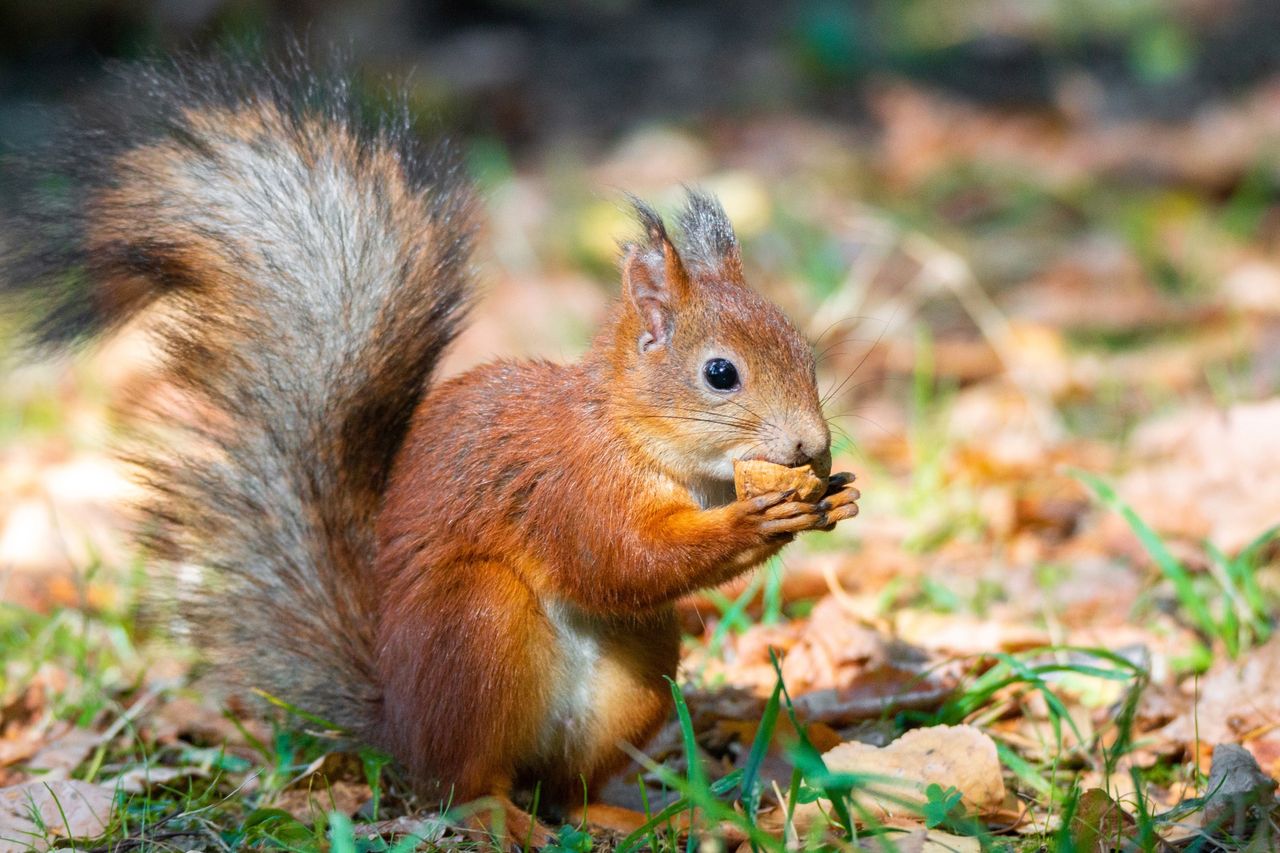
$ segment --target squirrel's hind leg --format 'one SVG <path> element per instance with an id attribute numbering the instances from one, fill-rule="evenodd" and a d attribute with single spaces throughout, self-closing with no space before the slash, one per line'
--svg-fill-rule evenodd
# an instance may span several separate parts
<path id="1" fill-rule="evenodd" d="M 505 565 L 487 560 L 461 563 L 405 566 L 386 587 L 378 651 L 378 674 L 385 694 L 381 745 L 404 762 L 424 800 L 464 804 L 485 796 L 508 797 L 517 767 L 537 751 L 551 697 L 545 673 L 552 666 L 553 636 L 531 592 Z"/>

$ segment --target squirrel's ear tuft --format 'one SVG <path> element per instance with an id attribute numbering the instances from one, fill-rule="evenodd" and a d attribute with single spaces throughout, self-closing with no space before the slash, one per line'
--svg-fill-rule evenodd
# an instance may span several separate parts
<path id="1" fill-rule="evenodd" d="M 689 279 L 679 254 L 668 236 L 662 219 L 652 208 L 637 199 L 631 198 L 635 214 L 645 233 L 638 241 L 625 245 L 622 263 L 622 285 L 625 298 L 640 320 L 640 333 L 637 344 L 641 352 L 669 344 L 674 331 L 674 320 L 677 306 L 688 295 Z"/>
<path id="2" fill-rule="evenodd" d="M 742 278 L 741 254 L 736 235 L 727 215 L 717 198 L 709 193 L 688 189 L 685 207 L 679 218 L 680 230 L 687 260 L 696 267 L 720 278 L 741 282 Z"/>

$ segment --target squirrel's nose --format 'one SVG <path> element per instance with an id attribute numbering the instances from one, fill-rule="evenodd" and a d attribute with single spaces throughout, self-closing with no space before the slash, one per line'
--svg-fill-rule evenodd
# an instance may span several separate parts
<path id="1" fill-rule="evenodd" d="M 792 466 L 811 465 L 822 460 L 829 459 L 830 447 L 829 433 L 822 429 L 821 435 L 817 434 L 796 438 L 794 446 Z"/>
<path id="2" fill-rule="evenodd" d="M 800 466 L 810 464 L 812 460 L 812 454 L 808 453 L 802 441 L 797 441 L 794 450 L 791 461 L 792 466 Z"/>

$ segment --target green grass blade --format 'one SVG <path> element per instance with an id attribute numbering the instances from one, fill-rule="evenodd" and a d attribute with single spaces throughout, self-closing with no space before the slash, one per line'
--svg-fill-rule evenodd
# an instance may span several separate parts
<path id="1" fill-rule="evenodd" d="M 770 625 L 779 623 L 782 618 L 782 589 L 784 570 L 781 558 L 775 556 L 768 561 L 762 571 L 763 581 L 761 624 Z"/>
<path id="2" fill-rule="evenodd" d="M 698 754 L 696 740 L 688 707 L 678 684 L 672 679 L 668 678 L 678 716 L 687 763 L 687 775 L 689 786 L 695 790 L 701 790 L 708 787 Z M 686 849 L 688 853 L 692 853 L 695 848 L 693 826 L 696 815 L 692 803 L 690 809 L 690 830 Z"/>
<path id="3" fill-rule="evenodd" d="M 821 755 L 809 739 L 805 729 L 799 722 L 794 710 L 794 705 L 785 685 L 779 661 L 775 652 L 771 647 L 770 657 L 785 704 L 790 721 L 798 735 L 799 741 L 796 748 L 798 756 L 808 761 L 825 773 L 829 771 Z M 852 841 L 854 837 L 854 824 L 844 798 L 832 792 L 830 799 L 846 838 Z"/>
<path id="4" fill-rule="evenodd" d="M 742 781 L 742 801 L 749 820 L 754 823 L 757 815 L 762 794 L 762 787 L 758 776 L 772 740 L 779 714 L 782 683 L 780 675 L 764 711 L 745 766 Z"/>
<path id="5" fill-rule="evenodd" d="M 758 572 L 732 603 L 717 592 L 711 596 L 713 601 L 721 610 L 721 617 L 708 643 L 710 654 L 717 655 L 730 631 L 736 628 L 749 627 L 750 621 L 746 613 L 746 609 L 759 592 L 766 576 L 763 572 Z"/>
<path id="6" fill-rule="evenodd" d="M 1103 504 L 1123 517 L 1166 579 L 1172 583 L 1179 601 L 1186 610 L 1193 624 L 1207 637 L 1218 637 L 1221 633 L 1219 627 L 1202 599 L 1195 589 L 1189 572 L 1172 554 L 1158 534 L 1129 506 L 1121 500 L 1112 487 L 1095 474 L 1078 469 L 1072 469 L 1072 474 L 1094 492 Z"/>
<path id="7" fill-rule="evenodd" d="M 685 797 L 681 797 L 666 807 L 624 838 L 618 845 L 618 853 L 629 853 L 642 841 L 647 840 L 654 830 L 666 823 L 682 811 L 692 808 L 692 802 Z"/>
<path id="8" fill-rule="evenodd" d="M 1258 642 L 1264 641 L 1271 634 L 1271 626 L 1267 601 L 1257 579 L 1257 561 L 1259 553 L 1280 535 L 1280 524 L 1267 529 L 1243 548 L 1234 560 L 1228 561 L 1226 569 L 1239 586 L 1251 612 L 1251 620 Z"/>
<path id="9" fill-rule="evenodd" d="M 1052 792 L 1053 787 L 1035 768 L 1013 749 L 1001 741 L 995 741 L 998 756 L 1003 766 L 1009 768 L 1019 780 L 1035 790 L 1043 797 L 1048 798 Z"/>
<path id="10" fill-rule="evenodd" d="M 356 853 L 356 847 L 354 833 L 354 828 L 350 819 L 343 813 L 335 811 L 329 814 L 329 833 L 332 853 Z"/>
<path id="11" fill-rule="evenodd" d="M 619 746 L 649 772 L 654 774 L 666 785 L 682 795 L 682 799 L 668 808 L 672 815 L 683 809 L 700 810 L 706 818 L 716 824 L 729 823 L 742 830 L 752 842 L 767 851 L 783 852 L 783 846 L 778 839 L 764 832 L 746 820 L 744 815 L 712 795 L 710 785 L 694 785 L 665 766 L 657 763 L 637 750 L 624 743 Z M 656 818 L 627 837 L 631 839 L 655 825 Z M 690 838 L 694 834 L 691 827 Z"/>

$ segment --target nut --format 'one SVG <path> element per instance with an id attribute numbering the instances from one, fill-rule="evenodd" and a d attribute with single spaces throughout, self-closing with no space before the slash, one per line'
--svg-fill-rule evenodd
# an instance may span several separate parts
<path id="1" fill-rule="evenodd" d="M 796 499 L 807 502 L 817 501 L 826 491 L 827 478 L 818 476 L 809 465 L 793 468 L 760 460 L 734 460 L 734 479 L 737 498 L 741 500 L 773 492 L 796 489 Z"/>

